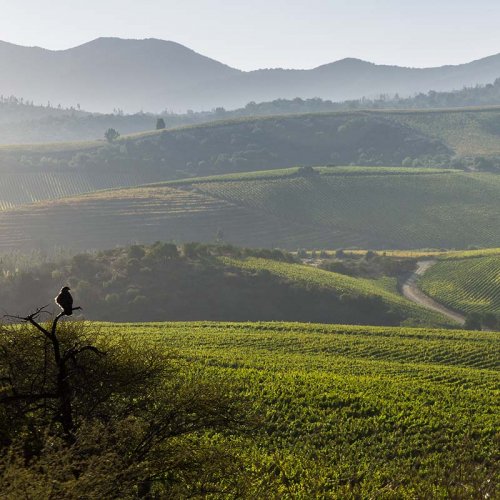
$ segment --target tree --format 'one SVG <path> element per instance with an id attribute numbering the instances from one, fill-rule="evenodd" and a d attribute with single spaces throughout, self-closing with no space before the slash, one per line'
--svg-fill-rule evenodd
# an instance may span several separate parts
<path id="1" fill-rule="evenodd" d="M 162 497 L 184 497 L 195 493 L 200 476 L 213 477 L 237 462 L 227 449 L 220 449 L 202 438 L 207 431 L 237 429 L 247 421 L 245 406 L 227 382 L 196 369 L 166 350 L 160 350 L 152 344 L 132 345 L 124 335 L 113 338 L 103 336 L 96 327 L 77 321 L 60 322 L 62 312 L 47 324 L 40 320 L 46 308 L 40 308 L 26 317 L 16 317 L 21 323 L 1 326 L 0 346 L 0 489 L 8 498 L 31 497 L 49 498 L 46 488 L 64 498 L 151 498 L 152 487 L 162 492 Z M 32 495 L 26 494 L 27 482 Z"/>
<path id="2" fill-rule="evenodd" d="M 481 315 L 478 313 L 472 312 L 474 313 L 469 313 L 466 317 L 464 328 L 468 330 L 481 330 L 482 326 L 481 319 Z"/>
<path id="3" fill-rule="evenodd" d="M 312 167 L 310 166 L 307 166 L 303 167 L 299 167 L 296 175 L 300 177 L 313 177 L 320 174 L 319 173 L 319 172 Z"/>
<path id="4" fill-rule="evenodd" d="M 111 128 L 107 129 L 104 135 L 107 141 L 110 143 L 116 140 L 120 135 L 118 131 L 117 132 L 114 128 Z"/>
<path id="5" fill-rule="evenodd" d="M 494 314 L 492 313 L 483 313 L 481 319 L 481 321 L 482 325 L 491 330 L 495 330 L 499 328 L 500 324 L 499 318 Z"/>
<path id="6" fill-rule="evenodd" d="M 156 124 L 156 128 L 157 130 L 161 130 L 166 128 L 166 126 L 165 122 L 163 118 L 158 118 Z"/>

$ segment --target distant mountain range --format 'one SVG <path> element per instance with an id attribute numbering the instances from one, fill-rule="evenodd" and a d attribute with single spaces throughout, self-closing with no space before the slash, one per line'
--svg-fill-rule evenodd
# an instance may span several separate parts
<path id="1" fill-rule="evenodd" d="M 355 59 L 345 59 L 308 70 L 265 69 L 247 72 L 236 69 L 199 54 L 177 43 L 155 39 L 129 40 L 114 38 L 100 38 L 69 50 L 55 51 L 0 42 L 0 94 L 19 96 L 39 103 L 68 106 L 80 104 L 83 109 L 106 112 L 121 108 L 126 112 L 147 111 L 158 112 L 165 109 L 179 112 L 188 109 L 199 110 L 223 107 L 230 109 L 243 106 L 251 101 L 261 102 L 282 98 L 288 99 L 317 97 L 337 101 L 397 93 L 403 97 L 419 92 L 452 90 L 472 85 L 490 83 L 500 76 L 500 54 L 461 65 L 421 69 L 379 65 Z"/>

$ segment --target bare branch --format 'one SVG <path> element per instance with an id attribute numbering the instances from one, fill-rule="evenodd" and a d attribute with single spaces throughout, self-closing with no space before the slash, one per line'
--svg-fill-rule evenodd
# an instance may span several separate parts
<path id="1" fill-rule="evenodd" d="M 49 312 L 45 310 L 48 306 L 49 305 L 45 305 L 45 306 L 39 308 L 35 311 L 27 316 L 22 316 L 5 314 L 3 317 L 6 318 L 16 319 L 22 321 L 29 321 L 30 319 L 37 318 L 40 314 L 44 313 L 45 314 L 50 314 Z"/>

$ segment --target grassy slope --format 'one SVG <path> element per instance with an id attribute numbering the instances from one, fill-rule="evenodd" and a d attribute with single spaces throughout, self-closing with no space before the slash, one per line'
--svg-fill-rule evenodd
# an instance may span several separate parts
<path id="1" fill-rule="evenodd" d="M 127 333 L 139 343 L 151 341 L 168 349 L 175 349 L 194 367 L 218 373 L 235 382 L 250 399 L 261 421 L 252 435 L 232 443 L 246 464 L 245 469 L 253 471 L 255 483 L 263 488 L 260 494 L 270 498 L 365 498 L 383 495 L 388 498 L 495 497 L 498 492 L 498 431 L 499 337 L 497 333 L 270 323 L 225 324 L 221 323 L 102 324 L 104 335 Z"/>
<path id="2" fill-rule="evenodd" d="M 438 301 L 456 310 L 467 313 L 474 312 L 484 313 L 488 312 L 500 315 L 500 255 L 497 248 L 497 254 L 483 256 L 472 253 L 452 256 L 445 256 L 426 272 L 419 282 L 419 286 L 429 295 Z"/>
<path id="3" fill-rule="evenodd" d="M 357 245 L 365 247 L 391 248 L 462 247 L 472 244 L 494 246 L 499 242 L 496 228 L 500 226 L 500 208 L 497 201 L 500 197 L 500 177 L 486 174 L 468 174 L 459 172 L 439 171 L 409 173 L 395 169 L 390 176 L 385 172 L 355 170 L 336 173 L 334 168 L 323 172 L 321 177 L 230 181 L 196 183 L 196 189 L 202 192 L 252 210 L 311 227 L 323 227 L 324 237 L 320 244 L 314 241 L 305 246 L 328 247 L 329 242 L 336 247 Z"/>
<path id="4" fill-rule="evenodd" d="M 213 241 L 218 230 L 222 229 L 225 241 L 244 246 L 279 247 L 295 250 L 300 247 L 333 248 L 356 246 L 363 248 L 464 248 L 473 244 L 488 247 L 500 246 L 498 228 L 500 224 L 500 176 L 444 170 L 416 170 L 355 168 L 322 168 L 319 176 L 299 177 L 290 170 L 243 175 L 137 188 L 102 192 L 0 212 L 0 228 L 5 236 L 2 240 L 2 248 L 32 247 L 38 244 L 65 246 L 76 248 L 104 248 L 119 244 L 154 241 L 158 239 L 184 241 Z"/>

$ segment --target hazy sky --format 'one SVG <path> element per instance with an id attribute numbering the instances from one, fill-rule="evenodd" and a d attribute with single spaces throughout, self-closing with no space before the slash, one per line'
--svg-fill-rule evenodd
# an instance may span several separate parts
<path id="1" fill-rule="evenodd" d="M 196 51 L 230 65 L 245 70 L 268 67 L 309 68 L 346 57 L 355 57 L 378 63 L 424 67 L 465 62 L 500 52 L 500 0 L 116 0 L 0 0 L 0 40 L 25 45 L 35 45 L 52 49 L 65 49 L 101 36 L 116 36 L 128 38 L 159 38 L 178 42 Z"/>

